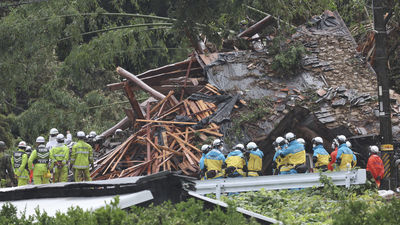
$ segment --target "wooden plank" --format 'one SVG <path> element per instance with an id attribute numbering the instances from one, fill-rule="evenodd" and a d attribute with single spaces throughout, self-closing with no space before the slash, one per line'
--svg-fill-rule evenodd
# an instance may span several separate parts
<path id="1" fill-rule="evenodd" d="M 151 161 L 151 146 L 150 142 L 151 142 L 148 138 L 148 141 L 146 145 L 147 155 L 147 161 Z M 147 120 L 150 119 L 150 103 L 148 102 L 146 106 L 146 118 Z M 150 137 L 150 127 L 149 125 L 146 129 L 147 138 Z M 148 175 L 151 172 L 150 167 L 149 165 L 148 170 Z"/>
<path id="2" fill-rule="evenodd" d="M 153 123 L 157 123 L 174 124 L 190 125 L 194 125 L 198 123 L 194 122 L 186 122 L 170 121 L 155 120 L 145 119 L 138 119 L 135 121 L 140 122 Z"/>
<path id="3" fill-rule="evenodd" d="M 136 99 L 134 94 L 132 90 L 127 81 L 124 84 L 124 89 L 129 101 L 134 112 L 136 113 L 137 117 L 143 119 L 144 117 L 143 112 L 142 112 L 138 102 Z"/>
<path id="4" fill-rule="evenodd" d="M 183 99 L 184 93 L 187 86 L 187 82 L 191 68 L 193 60 L 193 58 L 192 56 L 192 60 L 190 60 L 186 73 L 185 77 L 184 86 L 182 89 L 180 100 L 181 102 Z"/>
<path id="5" fill-rule="evenodd" d="M 178 141 L 178 143 L 180 142 L 190 147 L 200 153 L 201 153 L 201 150 L 189 143 L 183 140 L 176 135 L 170 132 L 168 132 L 166 133 L 173 137 Z"/>
<path id="6" fill-rule="evenodd" d="M 158 110 L 168 99 L 168 97 L 169 99 L 172 94 L 173 96 L 174 91 L 171 90 L 165 98 L 160 101 L 151 109 L 150 114 L 152 114 Z"/>
<path id="7" fill-rule="evenodd" d="M 111 172 L 113 172 L 121 159 L 125 154 L 126 152 L 134 141 L 132 141 L 128 143 L 124 149 L 120 156 L 115 163 L 115 165 L 111 168 Z"/>

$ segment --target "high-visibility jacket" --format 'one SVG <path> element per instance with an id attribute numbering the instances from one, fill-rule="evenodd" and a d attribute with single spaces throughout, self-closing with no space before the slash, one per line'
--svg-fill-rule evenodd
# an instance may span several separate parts
<path id="1" fill-rule="evenodd" d="M 40 144 L 37 149 L 33 151 L 28 161 L 29 169 L 34 171 L 33 172 L 34 177 L 35 176 L 42 175 L 46 173 L 47 173 L 50 161 L 50 150 L 46 148 L 45 144 Z"/>
<path id="2" fill-rule="evenodd" d="M 313 157 L 315 157 L 317 158 L 317 162 L 315 162 L 315 167 L 317 168 L 323 166 L 327 166 L 329 163 L 329 157 L 330 157 L 328 153 L 323 146 L 324 145 L 318 145 L 313 148 L 314 154 L 313 152 Z"/>
<path id="3" fill-rule="evenodd" d="M 71 163 L 75 169 L 89 169 L 90 164 L 94 163 L 93 162 L 93 150 L 91 146 L 82 140 L 79 140 L 72 148 L 71 159 Z"/>
<path id="4" fill-rule="evenodd" d="M 29 181 L 29 173 L 27 169 L 28 157 L 24 150 L 22 149 L 18 149 L 17 151 L 13 153 L 12 160 L 11 160 L 13 168 L 14 168 L 14 172 L 17 177 L 18 181 L 18 186 L 27 185 Z"/>
<path id="5" fill-rule="evenodd" d="M 328 165 L 328 169 L 331 171 L 333 171 L 336 166 L 335 167 L 336 163 L 335 165 L 338 150 L 337 146 L 332 153 L 331 151 L 330 157 L 331 155 L 331 160 L 329 164 Z"/>
<path id="6" fill-rule="evenodd" d="M 384 167 L 383 162 L 380 157 L 376 154 L 372 154 L 369 158 L 367 163 L 367 167 L 366 170 L 371 172 L 371 173 L 375 180 L 378 187 L 380 186 L 380 181 L 383 177 L 384 173 Z M 378 175 L 381 178 L 379 179 L 378 180 Z"/>
<path id="7" fill-rule="evenodd" d="M 281 155 L 285 156 L 289 156 L 288 161 L 289 166 L 294 166 L 304 164 L 306 161 L 306 156 L 304 146 L 296 140 L 294 140 L 290 142 L 287 148 L 282 150 L 282 154 Z"/>
<path id="8" fill-rule="evenodd" d="M 50 151 L 50 157 L 51 163 L 50 170 L 52 170 L 54 166 L 55 162 L 61 162 L 61 166 L 65 166 L 67 163 L 69 159 L 69 148 L 63 144 L 61 143 L 60 145 L 60 143 L 55 147 L 53 147 Z"/>
<path id="9" fill-rule="evenodd" d="M 211 171 L 215 171 L 216 175 L 216 176 L 212 178 L 218 178 L 223 176 L 222 170 L 222 166 L 224 162 L 225 164 L 225 158 L 223 154 L 217 149 L 214 149 L 212 150 L 206 154 L 204 162 L 205 167 L 206 165 L 207 171 L 207 172 Z"/>
<path id="10" fill-rule="evenodd" d="M 243 153 L 239 150 L 236 150 L 229 153 L 225 161 L 227 168 L 231 167 L 235 167 L 238 174 L 242 176 L 245 176 L 245 174 L 243 170 L 243 168 L 246 164 Z"/>
<path id="11" fill-rule="evenodd" d="M 199 162 L 200 171 L 201 170 L 203 170 L 205 166 L 204 163 L 205 158 L 206 154 L 202 153 L 202 156 Z"/>
<path id="12" fill-rule="evenodd" d="M 257 149 L 250 151 L 248 162 L 247 161 L 248 176 L 258 176 L 258 173 L 261 172 L 262 168 L 262 159 L 264 155 L 264 154 L 261 150 Z"/>
<path id="13" fill-rule="evenodd" d="M 342 170 L 346 170 L 347 168 L 347 164 L 349 164 L 351 169 L 353 162 L 355 158 L 354 154 L 351 149 L 347 147 L 346 143 L 344 143 L 339 146 L 338 151 L 336 158 L 336 160 L 341 159 L 341 164 L 339 165 L 339 169 Z"/>

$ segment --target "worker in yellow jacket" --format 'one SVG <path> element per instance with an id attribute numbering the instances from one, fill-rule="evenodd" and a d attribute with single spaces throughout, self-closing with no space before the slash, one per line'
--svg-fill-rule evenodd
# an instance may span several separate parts
<path id="1" fill-rule="evenodd" d="M 52 169 L 55 168 L 55 170 L 53 174 L 53 183 L 60 182 L 67 182 L 68 180 L 68 167 L 69 153 L 69 149 L 64 143 L 64 135 L 59 133 L 56 137 L 57 145 L 50 150 L 50 159 L 51 161 L 50 170 L 54 170 Z"/>
<path id="2" fill-rule="evenodd" d="M 81 181 L 91 181 L 90 172 L 89 170 L 91 165 L 93 164 L 93 150 L 91 146 L 83 140 L 86 138 L 84 131 L 80 131 L 78 132 L 77 133 L 78 141 L 72 148 L 71 159 L 71 163 L 72 167 L 74 170 L 74 177 L 76 182 Z"/>
<path id="3" fill-rule="evenodd" d="M 50 175 L 49 169 L 50 157 L 50 151 L 45 145 L 45 138 L 41 136 L 39 136 L 36 140 L 37 145 L 37 149 L 34 150 L 31 154 L 28 161 L 29 169 L 34 171 L 33 172 L 33 181 L 35 185 L 38 184 L 48 184 L 51 176 Z"/>
<path id="4" fill-rule="evenodd" d="M 18 149 L 15 153 L 14 151 L 11 162 L 14 169 L 14 172 L 17 177 L 18 182 L 18 186 L 21 186 L 26 185 L 29 183 L 29 179 L 28 164 L 27 166 L 28 161 L 28 157 L 26 153 L 25 152 L 27 145 L 25 141 L 21 141 L 18 145 Z"/>

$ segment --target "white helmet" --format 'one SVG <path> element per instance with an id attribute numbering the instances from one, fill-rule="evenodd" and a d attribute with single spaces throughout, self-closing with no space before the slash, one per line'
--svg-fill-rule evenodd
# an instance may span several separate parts
<path id="1" fill-rule="evenodd" d="M 205 152 L 210 149 L 210 146 L 206 144 L 202 146 L 201 149 L 202 152 Z"/>
<path id="2" fill-rule="evenodd" d="M 317 145 L 322 144 L 323 144 L 323 139 L 320 137 L 316 137 L 312 139 L 312 143 Z"/>
<path id="3" fill-rule="evenodd" d="M 25 152 L 32 152 L 32 147 L 31 146 L 27 146 Z"/>
<path id="4" fill-rule="evenodd" d="M 234 146 L 235 147 L 232 149 L 237 150 L 243 151 L 245 147 L 244 146 L 243 144 L 236 144 L 238 145 Z"/>
<path id="5" fill-rule="evenodd" d="M 290 132 L 285 135 L 285 139 L 289 142 L 293 141 L 296 137 L 292 132 Z"/>
<path id="6" fill-rule="evenodd" d="M 56 128 L 52 128 L 50 131 L 50 135 L 54 136 L 59 134 L 59 132 Z"/>
<path id="7" fill-rule="evenodd" d="M 89 137 L 92 138 L 96 137 L 96 135 L 97 135 L 95 131 L 91 131 L 89 134 Z"/>
<path id="8" fill-rule="evenodd" d="M 19 148 L 21 148 L 25 149 L 27 146 L 26 142 L 24 141 L 20 141 L 18 145 Z"/>
<path id="9" fill-rule="evenodd" d="M 375 153 L 375 154 L 379 153 L 379 148 L 377 146 L 373 145 L 374 146 L 369 146 L 369 150 L 371 153 Z"/>
<path id="10" fill-rule="evenodd" d="M 306 143 L 304 139 L 302 138 L 298 138 L 297 141 L 302 144 L 305 145 Z"/>
<path id="11" fill-rule="evenodd" d="M 45 138 L 41 136 L 39 136 L 38 138 L 37 136 L 36 143 L 45 143 Z"/>
<path id="12" fill-rule="evenodd" d="M 77 137 L 80 138 L 85 138 L 85 133 L 82 131 L 78 131 L 77 133 Z"/>
<path id="13" fill-rule="evenodd" d="M 215 139 L 213 142 L 213 147 L 218 147 L 222 145 L 223 145 L 223 141 L 220 139 Z"/>
<path id="14" fill-rule="evenodd" d="M 56 137 L 57 142 L 63 142 L 64 140 L 64 135 L 62 134 L 58 134 Z"/>
<path id="15" fill-rule="evenodd" d="M 339 135 L 338 134 L 337 139 L 340 145 L 341 144 L 346 143 L 347 139 L 344 135 Z"/>
<path id="16" fill-rule="evenodd" d="M 121 129 L 116 129 L 114 133 L 116 134 L 121 133 L 124 131 Z"/>
<path id="17" fill-rule="evenodd" d="M 348 148 L 352 148 L 352 145 L 350 141 L 346 141 L 346 144 Z"/>
<path id="18" fill-rule="evenodd" d="M 285 144 L 286 144 L 286 140 L 282 137 L 278 137 L 275 142 L 279 145 L 277 146 L 281 146 Z"/>
<path id="19" fill-rule="evenodd" d="M 246 147 L 248 150 L 252 150 L 257 148 L 257 147 L 256 143 L 252 142 L 249 142 Z"/>

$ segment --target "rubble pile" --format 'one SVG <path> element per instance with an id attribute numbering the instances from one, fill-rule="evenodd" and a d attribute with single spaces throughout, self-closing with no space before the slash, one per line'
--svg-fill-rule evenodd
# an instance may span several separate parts
<path id="1" fill-rule="evenodd" d="M 127 96 L 133 108 L 127 113 L 134 132 L 121 144 L 105 154 L 95 162 L 96 168 L 92 171 L 91 175 L 94 180 L 99 180 L 115 178 L 146 175 L 166 170 L 173 171 L 181 170 L 185 175 L 192 176 L 196 176 L 199 171 L 199 161 L 201 157 L 201 153 L 200 148 L 194 145 L 194 140 L 199 139 L 203 141 L 208 141 L 223 136 L 219 131 L 219 126 L 214 122 L 219 121 L 217 117 L 225 112 L 230 112 L 235 106 L 237 98 L 221 95 L 218 89 L 207 83 L 200 91 L 186 99 L 179 101 L 175 98 L 172 90 L 165 96 L 148 86 L 147 91 L 156 97 L 161 96 L 158 101 L 152 97 L 140 105 L 132 94 L 132 88 L 125 88 Z M 118 67 L 117 72 L 124 75 L 129 74 L 125 77 L 137 77 Z M 145 105 L 146 110 L 143 111 L 141 105 Z"/>

